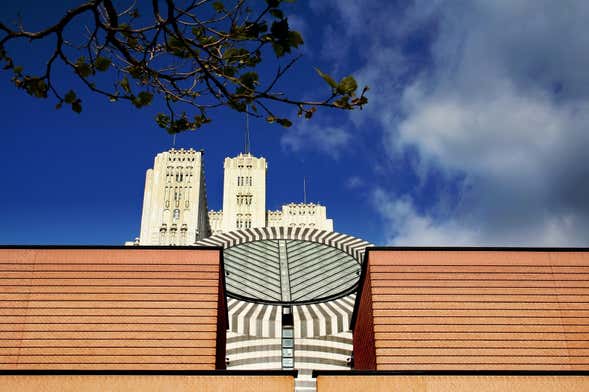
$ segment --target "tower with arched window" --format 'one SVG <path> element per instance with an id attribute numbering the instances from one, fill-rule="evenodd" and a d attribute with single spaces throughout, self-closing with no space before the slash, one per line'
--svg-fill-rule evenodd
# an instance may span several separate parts
<path id="1" fill-rule="evenodd" d="M 147 169 L 139 245 L 191 245 L 210 234 L 208 221 L 205 182 L 203 164 L 203 152 L 192 149 L 173 149 L 158 154 L 155 159 L 153 169 Z"/>

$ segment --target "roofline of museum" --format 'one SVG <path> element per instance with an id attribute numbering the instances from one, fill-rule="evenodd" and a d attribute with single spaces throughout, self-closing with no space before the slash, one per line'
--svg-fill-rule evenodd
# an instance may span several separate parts
<path id="1" fill-rule="evenodd" d="M 183 251 L 206 250 L 218 250 L 220 254 L 220 266 L 219 273 L 224 294 L 225 310 L 225 329 L 229 329 L 229 316 L 227 302 L 227 290 L 224 266 L 223 247 L 219 246 L 143 246 L 107 245 L 0 245 L 0 250 L 5 249 L 20 249 L 43 250 L 50 250 L 54 249 L 65 250 L 124 250 L 129 251 L 148 250 Z"/>
<path id="2" fill-rule="evenodd" d="M 318 376 L 585 376 L 589 376 L 589 371 L 563 370 L 402 370 L 398 371 L 384 370 L 352 370 L 348 371 L 342 370 L 313 370 L 312 377 L 315 378 Z"/>
<path id="3" fill-rule="evenodd" d="M 138 246 L 114 245 L 44 245 L 32 244 L 18 245 L 0 244 L 0 249 L 78 249 L 82 250 L 101 249 L 114 249 L 137 250 L 215 250 L 223 250 L 223 247 L 219 246 L 159 246 L 146 246 L 142 245 Z"/>
<path id="4" fill-rule="evenodd" d="M 589 252 L 589 247 L 503 247 L 481 246 L 366 246 L 367 252 L 372 251 L 514 251 L 537 252 L 557 251 L 560 252 Z M 50 244 L 0 244 L 0 249 L 117 249 L 138 250 L 145 249 L 168 250 L 223 250 L 222 246 L 205 245 L 185 246 L 175 246 L 141 245 L 137 246 L 115 245 L 70 245 L 66 244 L 62 245 Z"/>
<path id="5" fill-rule="evenodd" d="M 97 375 L 102 376 L 111 375 L 156 376 L 197 376 L 202 375 L 225 376 L 279 376 L 281 375 L 298 377 L 298 370 L 0 370 L 0 376 L 12 375 L 23 376 L 39 375 L 72 376 L 80 376 Z"/>
<path id="6" fill-rule="evenodd" d="M 372 246 L 366 248 L 367 252 L 370 251 L 511 251 L 534 252 L 546 252 L 550 251 L 559 252 L 589 252 L 589 247 L 516 247 L 512 246 L 508 247 L 496 246 L 498 247 L 490 246 Z"/>
<path id="7" fill-rule="evenodd" d="M 350 330 L 353 331 L 357 317 L 359 305 L 367 272 L 368 258 L 370 252 L 385 251 L 465 251 L 463 252 L 480 251 L 513 252 L 589 252 L 589 248 L 577 247 L 505 247 L 475 246 L 371 246 L 366 248 L 363 258 L 360 277 L 358 283 L 358 288 L 353 311 L 350 322 Z"/>

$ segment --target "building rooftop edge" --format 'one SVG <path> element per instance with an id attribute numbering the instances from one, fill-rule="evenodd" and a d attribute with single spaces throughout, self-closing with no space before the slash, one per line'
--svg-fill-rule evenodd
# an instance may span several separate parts
<path id="1" fill-rule="evenodd" d="M 48 250 L 53 249 L 70 249 L 74 250 L 77 249 L 81 250 L 104 249 L 109 249 L 136 250 L 165 250 L 169 251 L 180 250 L 184 251 L 185 250 L 218 250 L 222 251 L 224 247 L 213 245 L 196 245 L 180 246 L 158 245 L 142 245 L 136 246 L 114 245 L 36 245 L 32 244 L 22 245 L 18 245 L 0 244 L 0 250 L 5 249 L 29 249 L 33 250 L 37 249 L 41 250 L 46 249 Z"/>
<path id="2" fill-rule="evenodd" d="M 582 248 L 578 247 L 505 247 L 449 246 L 367 246 L 363 256 L 363 261 L 361 267 L 360 277 L 357 284 L 356 300 L 355 300 L 350 322 L 350 330 L 354 330 L 360 303 L 368 268 L 368 257 L 371 252 L 386 251 L 463 251 L 467 252 L 484 251 L 509 252 L 589 252 L 589 247 Z"/>
<path id="3" fill-rule="evenodd" d="M 166 375 L 214 375 L 237 376 L 246 376 L 250 375 L 254 376 L 292 376 L 297 377 L 299 370 L 230 370 L 220 369 L 218 370 L 0 370 L 0 375 L 149 375 L 157 376 Z"/>
<path id="4" fill-rule="evenodd" d="M 432 376 L 436 375 L 443 376 L 589 376 L 589 371 L 569 370 L 462 370 L 459 369 L 455 370 L 403 370 L 399 371 L 381 370 L 312 370 L 312 378 L 319 376 L 421 376 Z"/>

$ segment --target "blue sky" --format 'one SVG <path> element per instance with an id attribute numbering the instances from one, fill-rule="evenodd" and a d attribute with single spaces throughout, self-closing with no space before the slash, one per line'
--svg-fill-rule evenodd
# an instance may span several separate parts
<path id="1" fill-rule="evenodd" d="M 309 178 L 309 199 L 326 205 L 337 230 L 380 244 L 411 245 L 506 245 L 587 246 L 589 237 L 589 164 L 589 36 L 586 25 L 589 15 L 589 3 L 582 1 L 425 1 L 326 0 L 319 2 L 300 1 L 286 7 L 290 19 L 304 35 L 304 57 L 280 87 L 300 97 L 316 96 L 324 91 L 323 81 L 314 74 L 314 65 L 338 77 L 353 74 L 370 87 L 368 107 L 356 112 L 319 111 L 312 121 L 297 120 L 290 129 L 251 120 L 253 153 L 268 158 L 268 208 L 275 209 L 285 202 L 301 201 L 303 176 Z M 155 154 L 170 147 L 172 139 L 152 121 L 159 104 L 140 110 L 80 91 L 85 107 L 81 114 L 54 109 L 55 102 L 32 99 L 11 86 L 9 73 L 0 73 L 0 105 L 2 112 L 0 151 L 0 244 L 119 244 L 138 235 L 145 170 L 152 165 Z M 244 116 L 224 111 L 205 129 L 179 135 L 176 146 L 204 149 L 209 203 L 212 208 L 221 208 L 222 159 L 242 151 Z M 20 11 L 26 26 L 40 27 L 51 23 L 74 1 L 48 2 L 28 1 L 0 3 L 0 19 L 11 22 Z M 34 62 L 47 47 L 16 48 L 24 63 Z M 62 75 L 63 84 L 76 83 L 66 74 Z"/>

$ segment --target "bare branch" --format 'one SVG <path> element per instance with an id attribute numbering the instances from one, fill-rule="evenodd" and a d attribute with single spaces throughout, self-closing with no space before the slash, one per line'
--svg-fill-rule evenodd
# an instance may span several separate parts
<path id="1" fill-rule="evenodd" d="M 162 98 L 167 114 L 159 113 L 156 122 L 170 132 L 178 132 L 199 127 L 211 121 L 207 111 L 222 107 L 226 107 L 261 118 L 265 112 L 268 121 L 290 126 L 290 121 L 277 115 L 279 105 L 296 106 L 300 115 L 310 118 L 318 107 L 345 109 L 361 108 L 366 102 L 366 87 L 358 96 L 356 82 L 350 75 L 337 82 L 319 70 L 319 76 L 325 80 L 329 91 L 324 100 L 302 100 L 277 89 L 279 82 L 302 56 L 290 54 L 303 43 L 300 34 L 292 30 L 283 14 L 281 1 L 272 2 L 268 1 L 253 14 L 246 6 L 246 0 L 195 0 L 184 2 L 177 0 L 165 0 L 165 10 L 160 9 L 161 0 L 151 0 L 151 14 L 140 15 L 136 0 L 121 8 L 111 0 L 91 0 L 67 11 L 58 22 L 40 31 L 26 31 L 20 23 L 15 30 L 0 21 L 0 63 L 4 63 L 4 69 L 14 73 L 12 80 L 17 87 L 36 97 L 46 98 L 49 93 L 58 100 L 58 106 L 66 102 L 77 112 L 81 111 L 81 100 L 69 87 L 54 79 L 54 67 L 59 63 L 70 69 L 91 92 L 104 96 L 111 100 L 126 100 L 139 108 L 151 103 L 154 95 Z M 7 43 L 13 41 L 27 42 L 46 39 L 55 36 L 51 53 L 44 63 L 44 72 L 38 76 L 25 73 L 23 67 L 17 66 L 7 49 Z M 102 72 L 112 75 L 112 81 L 105 86 L 104 79 L 96 76 Z M 82 23 L 80 15 L 91 12 L 92 21 Z M 275 62 L 275 72 L 258 72 Z M 80 29 L 83 33 L 64 38 L 66 28 L 69 33 Z M 192 118 L 187 111 L 197 112 Z"/>

